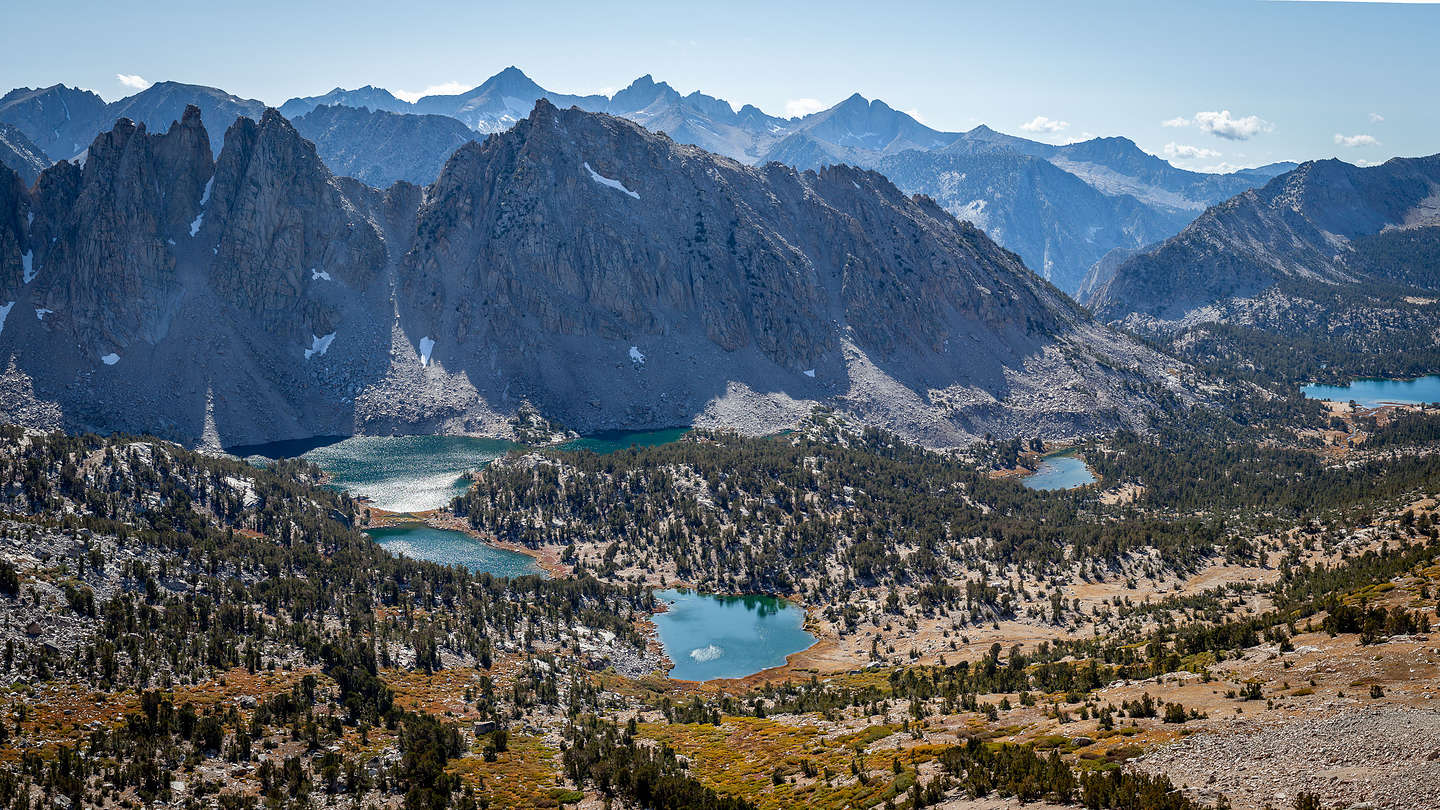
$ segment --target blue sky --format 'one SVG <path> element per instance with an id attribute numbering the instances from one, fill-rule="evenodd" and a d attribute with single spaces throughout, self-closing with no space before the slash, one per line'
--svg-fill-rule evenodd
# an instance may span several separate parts
<path id="1" fill-rule="evenodd" d="M 854 92 L 882 99 L 940 129 L 963 130 L 979 125 L 1055 142 L 1097 135 L 1125 135 L 1183 167 L 1220 168 L 1335 155 L 1356 163 L 1440 152 L 1440 4 L 1225 0 L 1221 2 L 852 2 L 604 3 L 536 0 L 508 3 L 355 0 L 344 4 L 270 0 L 218 4 L 132 0 L 124 3 L 14 3 L 0 13 L 0 86 L 42 86 L 59 82 L 91 88 L 109 100 L 133 93 L 117 76 L 207 84 L 277 105 L 290 97 L 367 84 L 412 92 L 438 86 L 472 86 L 513 63 L 546 88 L 566 92 L 615 90 L 647 72 L 685 92 L 695 89 L 777 114 L 833 104 Z"/>

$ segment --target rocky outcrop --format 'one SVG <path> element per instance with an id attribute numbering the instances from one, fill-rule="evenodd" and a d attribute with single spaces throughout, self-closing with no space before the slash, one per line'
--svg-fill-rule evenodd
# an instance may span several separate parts
<path id="1" fill-rule="evenodd" d="M 971 225 L 956 220 L 928 198 L 906 196 L 879 174 L 841 166 L 805 173 L 777 164 L 754 168 L 654 134 L 629 121 L 541 103 L 514 130 L 460 147 L 428 189 L 401 182 L 383 192 L 328 172 L 313 146 L 274 110 L 229 124 L 218 161 L 194 108 L 162 135 L 125 120 L 94 141 L 85 164 L 56 163 L 30 189 L 0 193 L 0 255 L 11 278 L 16 250 L 34 250 L 35 278 L 17 287 L 15 310 L 0 336 L 9 389 L 26 392 L 24 408 L 0 409 L 0 419 L 59 418 L 74 429 L 146 431 L 192 442 L 235 444 L 362 431 L 458 431 L 509 436 L 523 402 L 553 424 L 582 432 L 696 423 L 769 431 L 790 425 L 821 403 L 932 445 L 956 445 L 982 434 L 1061 436 L 1144 423 L 1147 414 L 1185 393 L 1184 368 L 1106 329 Z"/>
<path id="2" fill-rule="evenodd" d="M 124 118 L 90 145 L 83 169 L 61 169 L 58 173 L 80 172 L 73 199 L 68 205 L 42 204 L 42 230 L 47 234 L 34 260 L 34 295 L 37 307 L 65 313 L 63 321 L 74 340 L 104 354 L 137 340 L 158 341 L 164 336 L 174 309 L 176 270 L 172 242 L 188 238 L 187 225 L 195 215 L 211 170 L 209 139 L 195 107 L 163 134 L 154 134 Z M 68 189 L 60 196 L 71 197 Z"/>
<path id="3" fill-rule="evenodd" d="M 27 243 L 27 223 L 31 218 L 30 204 L 26 191 L 26 186 L 15 172 L 7 167 L 0 167 L 0 307 L 5 307 L 8 316 L 8 305 L 15 299 L 15 295 L 25 282 L 26 267 L 34 261 Z M 0 330 L 3 330 L 3 318 L 0 318 Z"/>
<path id="4" fill-rule="evenodd" d="M 194 233 L 199 245 L 210 246 L 213 260 L 209 278 L 215 291 L 238 310 L 257 316 L 274 331 L 288 325 L 296 337 L 330 334 L 334 326 L 334 314 L 316 298 L 304 295 L 313 287 L 339 284 L 359 288 L 369 285 L 385 265 L 383 240 L 375 227 L 361 215 L 359 206 L 347 197 L 310 144 L 276 110 L 267 110 L 258 123 L 248 118 L 238 118 L 226 133 L 225 145 L 216 164 L 213 187 Z M 314 302 L 308 307 L 296 307 L 302 301 Z"/>

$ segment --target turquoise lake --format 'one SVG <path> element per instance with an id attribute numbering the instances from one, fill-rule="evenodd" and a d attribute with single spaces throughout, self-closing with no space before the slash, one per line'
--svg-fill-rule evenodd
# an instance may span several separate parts
<path id="1" fill-rule="evenodd" d="M 672 589 L 655 592 L 657 597 L 669 605 L 668 611 L 653 616 L 663 647 L 675 666 L 668 675 L 675 679 L 702 681 L 720 678 L 739 678 L 786 663 L 786 656 L 809 648 L 817 639 L 803 628 L 804 612 L 784 599 L 768 596 L 719 596 Z"/>
<path id="2" fill-rule="evenodd" d="M 415 512 L 443 507 L 467 489 L 465 474 L 485 466 L 518 445 L 507 441 L 461 436 L 360 436 L 307 451 L 302 457 L 316 464 L 331 477 L 331 485 L 355 496 L 368 498 L 374 507 L 393 512 Z"/>
<path id="3" fill-rule="evenodd" d="M 330 476 L 330 486 L 368 499 L 375 508 L 395 512 L 417 512 L 445 507 L 469 486 L 464 474 L 480 469 L 519 445 L 510 441 L 462 436 L 418 435 L 414 436 L 377 436 L 325 437 L 228 448 L 228 452 L 243 457 L 277 458 L 299 456 L 316 464 Z M 654 446 L 679 440 L 690 428 L 674 428 L 654 431 L 612 431 L 584 437 L 559 445 L 562 450 L 589 450 L 603 455 L 634 446 Z"/>
<path id="4" fill-rule="evenodd" d="M 1043 456 L 1036 472 L 1022 478 L 1023 485 L 1033 490 L 1063 490 L 1095 483 L 1097 479 L 1089 469 L 1081 456 L 1071 450 Z"/>
<path id="5" fill-rule="evenodd" d="M 1371 408 L 1389 404 L 1421 404 L 1440 403 L 1440 374 L 1408 380 L 1361 379 L 1342 386 L 1314 384 L 1304 386 L 1302 392 L 1306 398 L 1340 402 L 1355 401 L 1358 405 Z"/>
<path id="6" fill-rule="evenodd" d="M 499 577 L 515 577 L 527 575 L 546 576 L 533 557 L 520 553 L 488 546 L 461 532 L 435 528 L 418 524 L 413 526 L 401 526 L 369 529 L 365 532 L 378 544 L 393 554 L 448 565 L 462 565 L 474 573 L 486 572 Z"/>

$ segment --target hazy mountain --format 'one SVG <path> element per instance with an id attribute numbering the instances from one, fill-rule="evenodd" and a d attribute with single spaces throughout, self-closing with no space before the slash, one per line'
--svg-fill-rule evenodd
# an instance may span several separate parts
<path id="1" fill-rule="evenodd" d="M 39 174 L 52 162 L 45 153 L 16 127 L 0 120 L 0 163 L 14 170 L 26 186 L 33 185 Z"/>
<path id="2" fill-rule="evenodd" d="M 737 113 L 728 102 L 696 92 L 683 96 L 664 82 L 656 82 L 647 74 L 614 95 L 603 106 L 593 107 L 580 104 L 583 109 L 594 109 L 630 119 L 653 131 L 663 132 L 679 142 L 691 144 L 749 163 L 758 162 L 767 147 L 784 132 L 787 120 L 766 115 L 757 108 L 748 105 Z"/>
<path id="3" fill-rule="evenodd" d="M 1165 238 L 1186 225 L 1191 217 L 1187 212 L 1146 204 L 1132 196 L 1106 194 L 1042 158 L 1008 151 L 962 153 L 946 150 L 927 152 L 909 150 L 880 159 L 875 167 L 906 190 L 927 194 L 950 212 L 977 225 L 998 242 L 1019 254 L 1028 266 L 1066 292 L 1075 292 L 1089 269 L 1106 254 L 1118 248 L 1138 249 Z"/>
<path id="4" fill-rule="evenodd" d="M 357 89 L 347 90 L 337 87 L 323 95 L 290 99 L 278 108 L 281 114 L 292 121 L 320 106 L 343 106 L 388 112 L 407 113 L 414 111 L 414 105 L 398 98 L 385 89 L 368 85 Z"/>
<path id="5" fill-rule="evenodd" d="M 445 115 L 456 118 L 478 132 L 487 133 L 504 131 L 526 116 L 538 99 L 544 98 L 561 107 L 578 106 L 584 109 L 604 110 L 609 100 L 603 95 L 580 96 L 550 92 L 541 87 L 514 66 L 505 69 L 470 91 L 454 95 L 433 95 L 418 99 L 413 106 L 412 112 Z"/>
<path id="6" fill-rule="evenodd" d="M 448 158 L 461 145 L 473 139 L 475 133 L 458 120 L 446 116 L 403 114 L 341 106 L 320 106 L 291 122 L 302 135 L 312 141 L 326 166 L 334 173 L 353 177 L 373 186 L 384 188 L 399 180 L 425 185 L 434 181 Z"/>
<path id="7" fill-rule="evenodd" d="M 1211 208 L 1176 236 L 1150 251 L 1120 264 L 1113 279 L 1095 296 L 1095 311 L 1105 318 L 1120 319 L 1133 315 L 1167 321 L 1181 320 L 1200 309 L 1219 306 L 1221 310 L 1288 282 L 1346 285 L 1368 280 L 1405 281 L 1402 269 L 1376 266 L 1354 250 L 1356 240 L 1392 229 L 1411 229 L 1440 223 L 1440 156 L 1415 159 L 1395 159 L 1377 167 L 1362 168 L 1334 160 L 1307 163 L 1259 188 L 1244 193 Z"/>
<path id="8" fill-rule="evenodd" d="M 869 101 L 857 93 L 831 108 L 798 119 L 790 128 L 792 133 L 803 135 L 841 152 L 871 155 L 861 165 L 871 163 L 875 158 L 909 149 L 928 150 L 942 148 L 955 140 L 956 134 L 939 132 L 921 124 L 908 115 L 893 109 L 880 100 Z"/>
<path id="9" fill-rule="evenodd" d="M 97 122 L 104 117 L 106 104 L 101 97 L 92 92 L 57 84 L 43 89 L 17 88 L 0 97 L 0 120 L 14 125 L 47 154 L 58 160 L 73 157 L 85 149 L 100 128 Z"/>
<path id="10" fill-rule="evenodd" d="M 0 174 L 0 297 L 10 314 L 0 333 L 5 420 L 59 412 L 70 426 L 153 431 L 193 441 L 203 436 L 229 444 L 362 430 L 463 430 L 503 435 L 522 401 L 578 431 L 702 422 L 760 432 L 791 424 L 815 403 L 826 403 L 933 444 L 954 444 L 983 433 L 1060 435 L 1140 423 L 1177 384 L 1180 367 L 1102 327 L 981 233 L 923 198 L 909 198 L 877 173 L 842 167 L 806 174 L 775 164 L 755 169 L 651 133 L 630 121 L 539 103 L 530 118 L 503 134 L 461 146 L 426 193 L 404 182 L 383 191 L 330 173 L 311 144 L 275 110 L 230 124 L 217 160 L 197 108 L 160 134 L 124 120 L 94 140 L 84 165 L 56 164 L 27 192 L 8 168 Z"/>
<path id="11" fill-rule="evenodd" d="M 17 89 L 0 99 L 0 121 L 11 123 L 55 159 L 67 159 L 79 156 L 98 133 L 109 130 L 118 119 L 127 118 L 153 132 L 163 131 L 181 118 L 187 106 L 196 105 L 208 121 L 230 122 L 241 115 L 257 119 L 264 109 L 263 102 L 236 97 L 215 88 L 166 81 L 159 82 L 140 92 L 108 104 L 92 92 L 57 85 L 41 90 Z"/>

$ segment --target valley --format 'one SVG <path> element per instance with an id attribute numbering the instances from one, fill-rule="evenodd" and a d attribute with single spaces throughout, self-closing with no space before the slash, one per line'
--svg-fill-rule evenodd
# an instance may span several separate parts
<path id="1" fill-rule="evenodd" d="M 1436 5 L 1387 3 L 1061 4 L 919 3 L 860 9 L 838 4 L 457 4 L 409 8 L 94 6 L 64 19 L 40 6 L 5 10 L 0 94 L 0 810 L 1304 810 L 1430 810 L 1440 792 L 1440 158 L 1433 154 Z"/>

